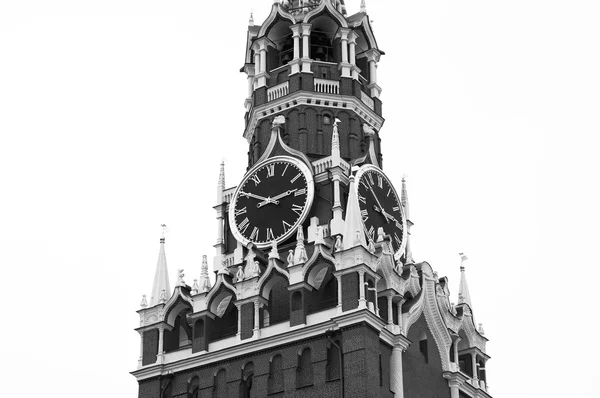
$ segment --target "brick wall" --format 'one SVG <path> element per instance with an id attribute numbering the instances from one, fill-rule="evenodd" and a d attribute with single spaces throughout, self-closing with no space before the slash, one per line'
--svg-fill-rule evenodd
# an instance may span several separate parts
<path id="1" fill-rule="evenodd" d="M 450 398 L 450 391 L 447 381 L 443 378 L 440 358 L 436 343 L 428 329 L 423 314 L 412 327 L 411 325 L 408 336 L 412 343 L 409 347 L 403 354 L 403 372 L 405 395 L 407 397 L 428 397 L 433 396 L 441 398 Z M 420 346 L 419 342 L 423 336 L 427 336 L 427 353 L 428 361 L 426 362 L 423 354 L 420 350 Z"/>
<path id="2" fill-rule="evenodd" d="M 354 309 L 358 307 L 359 293 L 358 285 L 359 283 L 359 277 L 357 273 L 350 273 L 342 276 L 342 310 L 346 311 Z"/>
<path id="3" fill-rule="evenodd" d="M 145 365 L 155 363 L 157 359 L 158 350 L 159 330 L 155 329 L 143 333 L 143 349 L 142 364 Z"/>

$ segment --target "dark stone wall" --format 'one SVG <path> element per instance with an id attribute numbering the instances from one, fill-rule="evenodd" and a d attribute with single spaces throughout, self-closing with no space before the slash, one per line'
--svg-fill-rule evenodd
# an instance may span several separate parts
<path id="1" fill-rule="evenodd" d="M 346 311 L 354 309 L 358 307 L 359 293 L 359 277 L 357 273 L 350 273 L 342 276 L 342 310 Z"/>
<path id="2" fill-rule="evenodd" d="M 143 334 L 143 346 L 142 365 L 146 365 L 150 364 L 155 363 L 157 359 L 158 349 L 159 331 L 156 329 L 152 330 L 146 331 Z"/>
<path id="3" fill-rule="evenodd" d="M 437 346 L 427 326 L 424 316 L 422 314 L 415 324 L 410 328 L 408 336 L 412 343 L 409 347 L 403 354 L 403 375 L 405 394 L 406 397 L 429 397 L 450 398 L 450 390 L 446 379 L 443 378 L 442 373 L 441 361 Z M 427 363 L 425 357 L 421 351 L 419 342 L 423 336 L 427 336 Z"/>
<path id="4" fill-rule="evenodd" d="M 246 303 L 241 306 L 241 340 L 247 339 L 253 336 L 254 320 L 254 303 Z"/>
<path id="5" fill-rule="evenodd" d="M 327 353 L 328 339 L 324 335 L 276 346 L 260 352 L 215 363 L 208 364 L 174 374 L 172 378 L 155 378 L 139 382 L 139 398 L 160 398 L 160 388 L 168 385 L 166 398 L 185 397 L 188 390 L 188 381 L 198 376 L 200 397 L 239 397 L 241 383 L 251 372 L 253 381 L 250 397 L 294 397 L 309 397 L 335 398 L 340 397 L 340 379 L 328 380 L 327 373 L 328 358 Z M 379 363 L 380 351 L 384 357 L 388 357 L 389 347 L 381 344 L 378 333 L 366 324 L 360 323 L 337 333 L 334 338 L 340 341 L 343 353 L 345 397 L 350 398 L 377 397 L 392 397 L 380 386 Z M 303 386 L 298 384 L 300 353 L 307 348 L 310 349 L 310 363 L 313 382 Z M 279 377 L 275 391 L 281 391 L 274 394 L 269 394 L 271 369 L 279 369 Z M 271 367 L 271 360 L 279 355 L 277 367 Z"/>

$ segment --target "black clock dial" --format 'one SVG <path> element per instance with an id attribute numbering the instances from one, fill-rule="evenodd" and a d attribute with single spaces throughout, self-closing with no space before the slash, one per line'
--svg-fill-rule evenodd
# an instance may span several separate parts
<path id="1" fill-rule="evenodd" d="M 251 242 L 255 243 L 258 247 L 268 247 L 273 240 L 282 241 L 292 235 L 296 228 L 306 217 L 313 197 L 314 191 L 311 172 L 305 164 L 295 159 L 286 157 L 276 157 L 256 166 L 248 172 L 235 193 L 230 212 L 230 223 L 234 236 L 244 244 Z"/>
<path id="2" fill-rule="evenodd" d="M 376 242 L 378 228 L 382 227 L 386 235 L 390 235 L 394 252 L 398 257 L 403 248 L 406 237 L 406 223 L 401 202 L 392 184 L 379 168 L 371 165 L 367 165 L 362 167 L 357 174 L 357 190 L 360 210 L 366 234 Z"/>

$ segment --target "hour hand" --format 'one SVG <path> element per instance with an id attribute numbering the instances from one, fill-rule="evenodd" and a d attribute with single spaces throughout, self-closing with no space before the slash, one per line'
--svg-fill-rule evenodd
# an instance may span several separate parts
<path id="1" fill-rule="evenodd" d="M 296 189 L 292 189 L 294 190 L 289 190 L 273 197 L 272 200 L 273 201 L 275 201 L 291 194 L 298 190 Z"/>
<path id="2" fill-rule="evenodd" d="M 397 220 L 393 216 L 389 214 L 384 210 L 376 205 L 374 205 L 374 210 L 381 213 L 381 214 L 385 216 L 383 217 L 397 223 Z"/>
<path id="3" fill-rule="evenodd" d="M 240 191 L 240 195 L 247 196 L 245 197 L 250 197 L 268 202 L 270 202 L 270 199 L 262 196 L 251 193 L 243 192 L 245 191 Z"/>

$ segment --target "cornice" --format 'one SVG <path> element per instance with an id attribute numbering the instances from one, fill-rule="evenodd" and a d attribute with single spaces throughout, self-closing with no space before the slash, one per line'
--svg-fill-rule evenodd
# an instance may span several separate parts
<path id="1" fill-rule="evenodd" d="M 315 325 L 306 326 L 288 331 L 271 337 L 254 340 L 217 351 L 196 353 L 187 358 L 163 365 L 157 364 L 144 367 L 130 373 L 139 381 L 170 373 L 175 373 L 228 360 L 245 355 L 255 355 L 259 352 L 276 349 L 280 346 L 294 344 L 299 341 L 317 337 L 324 335 L 327 330 L 331 329 L 335 330 L 348 328 L 362 323 L 381 333 L 385 322 L 365 308 L 342 314 Z M 389 335 L 385 334 L 383 338 L 389 340 Z"/>
<path id="2" fill-rule="evenodd" d="M 323 106 L 340 110 L 349 111 L 353 111 L 363 119 L 363 121 L 377 131 L 380 131 L 385 119 L 376 113 L 367 106 L 359 99 L 353 96 L 345 96 L 334 94 L 319 93 L 307 91 L 298 91 L 263 105 L 256 107 L 251 110 L 251 115 L 244 131 L 244 138 L 250 143 L 254 134 L 254 131 L 259 121 L 274 116 L 282 111 L 291 109 L 296 107 L 310 105 Z"/>

